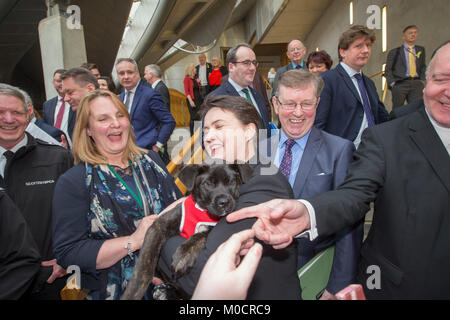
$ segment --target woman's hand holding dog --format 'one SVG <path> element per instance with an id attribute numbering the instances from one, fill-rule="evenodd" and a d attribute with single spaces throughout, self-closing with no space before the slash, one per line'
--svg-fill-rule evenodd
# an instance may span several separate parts
<path id="1" fill-rule="evenodd" d="M 154 214 L 153 214 L 143 218 L 140 222 L 135 232 L 129 236 L 130 247 L 132 252 L 136 251 L 141 249 L 146 233 L 148 229 L 158 217 L 158 215 Z"/>

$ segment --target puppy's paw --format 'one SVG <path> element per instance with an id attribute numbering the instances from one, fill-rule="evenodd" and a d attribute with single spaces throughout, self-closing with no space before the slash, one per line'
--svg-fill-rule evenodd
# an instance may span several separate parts
<path id="1" fill-rule="evenodd" d="M 171 267 L 172 273 L 176 278 L 180 277 L 186 274 L 191 270 L 194 265 L 197 257 L 192 255 L 189 249 L 182 245 L 182 246 L 178 247 L 176 251 L 173 256 L 172 261 Z"/>

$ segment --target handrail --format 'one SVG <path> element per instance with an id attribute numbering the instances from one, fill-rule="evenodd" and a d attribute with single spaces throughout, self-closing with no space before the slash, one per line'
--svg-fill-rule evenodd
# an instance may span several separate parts
<path id="1" fill-rule="evenodd" d="M 379 75 L 385 74 L 384 73 L 384 71 L 380 71 L 380 72 L 374 74 L 368 77 L 371 79 Z"/>
<path id="2" fill-rule="evenodd" d="M 185 143 L 177 155 L 168 163 L 166 167 L 170 174 L 173 174 L 176 168 L 181 164 L 183 159 L 187 153 L 191 150 L 195 143 L 198 139 L 200 135 L 200 128 L 198 128 L 188 141 Z"/>

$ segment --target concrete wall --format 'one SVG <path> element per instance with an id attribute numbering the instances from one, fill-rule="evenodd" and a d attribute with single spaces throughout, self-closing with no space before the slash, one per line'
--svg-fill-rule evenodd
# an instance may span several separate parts
<path id="1" fill-rule="evenodd" d="M 402 44 L 402 31 L 405 26 L 415 24 L 420 28 L 417 44 L 426 47 L 426 60 L 428 65 L 432 53 L 437 46 L 450 38 L 450 26 L 448 19 L 450 12 L 449 0 L 431 0 L 427 1 L 419 0 L 359 0 L 354 2 L 354 24 L 366 24 L 371 14 L 366 12 L 369 5 L 378 5 L 381 9 L 385 4 L 387 8 L 387 21 L 388 29 L 387 38 L 388 50 L 384 53 L 381 48 L 382 36 L 381 29 L 376 31 L 377 40 L 372 49 L 372 56 L 369 62 L 363 70 L 366 75 L 371 75 L 381 71 L 382 66 L 386 61 L 388 51 Z M 349 20 L 349 0 L 334 0 L 304 42 L 308 49 L 308 53 L 317 48 L 328 51 L 334 62 L 333 67 L 338 63 L 337 46 L 339 37 L 343 31 L 350 27 Z M 382 95 L 381 77 L 379 76 L 374 79 L 381 99 Z M 391 110 L 392 106 L 390 92 L 388 91 L 385 102 L 386 109 Z"/>
<path id="2" fill-rule="evenodd" d="M 225 65 L 225 57 L 221 57 L 221 47 L 231 47 L 239 43 L 247 41 L 245 37 L 245 27 L 243 23 L 239 23 L 231 28 L 227 29 L 218 40 L 216 46 L 206 53 L 207 61 L 210 62 L 213 56 L 219 56 L 222 60 Z M 190 54 L 173 65 L 164 72 L 163 78 L 167 86 L 180 91 L 184 93 L 183 81 L 185 74 L 185 68 L 188 64 L 193 63 L 198 64 L 198 54 Z"/>

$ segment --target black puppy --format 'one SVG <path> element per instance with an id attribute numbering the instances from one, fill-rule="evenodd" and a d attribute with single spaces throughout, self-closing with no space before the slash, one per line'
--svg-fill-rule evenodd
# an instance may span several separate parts
<path id="1" fill-rule="evenodd" d="M 191 165 L 186 167 L 180 172 L 179 177 L 188 190 L 192 190 L 191 194 L 193 199 L 200 208 L 204 209 L 212 216 L 223 217 L 234 210 L 236 201 L 239 195 L 238 191 L 241 183 L 245 183 L 252 176 L 253 170 L 248 164 L 236 164 L 220 165 Z M 181 203 L 174 208 L 156 219 L 152 225 L 147 231 L 133 275 L 123 295 L 120 300 L 137 300 L 142 298 L 145 293 L 155 274 L 155 270 L 162 246 L 171 237 L 180 233 L 180 226 L 185 220 L 189 213 L 184 211 L 182 207 L 185 204 Z M 205 230 L 199 230 L 191 236 L 177 249 L 172 258 L 171 268 L 174 275 L 178 277 L 188 273 L 195 263 L 197 256 L 204 247 L 210 227 Z"/>

